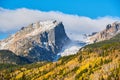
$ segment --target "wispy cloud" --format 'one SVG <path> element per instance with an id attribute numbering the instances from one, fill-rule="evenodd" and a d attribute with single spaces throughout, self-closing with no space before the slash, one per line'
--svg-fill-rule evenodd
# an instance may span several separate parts
<path id="1" fill-rule="evenodd" d="M 95 32 L 103 30 L 107 24 L 112 23 L 116 21 L 120 21 L 120 18 L 118 17 L 104 16 L 106 17 L 99 17 L 95 19 L 92 19 L 88 17 L 75 15 L 64 14 L 64 13 L 56 11 L 44 12 L 45 11 L 34 10 L 23 8 L 18 9 L 14 10 L 12 10 L 0 8 L 0 32 L 9 32 L 13 31 L 18 30 L 23 26 L 25 26 L 29 24 L 40 20 L 40 21 L 49 20 L 55 20 L 53 19 L 60 21 L 62 21 L 65 27 L 67 33 L 71 38 L 75 37 L 79 39 L 80 37 L 79 35 L 81 34 Z M 72 35 L 69 34 L 73 33 L 72 34 Z"/>

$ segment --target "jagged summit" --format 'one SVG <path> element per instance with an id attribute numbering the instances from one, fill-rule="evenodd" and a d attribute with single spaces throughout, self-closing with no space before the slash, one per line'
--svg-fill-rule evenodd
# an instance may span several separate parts
<path id="1" fill-rule="evenodd" d="M 57 53 L 60 52 L 60 51 L 64 45 L 68 43 L 70 40 L 67 36 L 65 32 L 64 27 L 62 23 L 63 22 L 57 22 L 56 20 L 54 21 L 48 21 L 38 22 L 31 24 L 26 27 L 22 27 L 21 30 L 20 30 L 16 33 L 8 38 L 0 42 L 0 50 L 5 49 L 5 50 L 9 50 L 13 52 L 17 55 L 23 56 L 33 61 L 48 60 L 50 61 L 54 59 L 54 55 L 55 57 Z"/>
<path id="2" fill-rule="evenodd" d="M 58 25 L 63 23 L 62 22 L 58 22 L 55 20 L 53 21 L 46 21 L 38 22 L 30 24 L 26 27 L 22 27 L 16 34 L 16 35 L 21 33 L 25 32 L 25 34 L 28 34 L 28 37 L 29 35 L 32 36 L 36 35 L 45 31 L 48 31 L 52 29 Z"/>
<path id="3" fill-rule="evenodd" d="M 111 24 L 108 24 L 106 27 L 106 29 L 100 32 L 96 33 L 96 34 L 89 37 L 89 41 L 92 43 L 101 41 L 110 39 L 111 38 L 117 34 L 120 33 L 120 22 L 117 21 Z"/>
<path id="4" fill-rule="evenodd" d="M 34 23 L 30 24 L 26 27 L 22 27 L 20 31 L 25 31 L 29 29 L 33 30 L 38 29 L 40 29 L 42 31 L 49 30 L 53 28 L 57 25 L 62 23 L 63 22 L 58 22 L 55 20 L 53 21 L 45 21 L 39 22 L 41 21 Z"/>

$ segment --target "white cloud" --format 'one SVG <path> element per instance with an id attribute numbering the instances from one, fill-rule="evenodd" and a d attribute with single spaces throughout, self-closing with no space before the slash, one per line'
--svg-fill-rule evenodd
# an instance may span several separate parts
<path id="1" fill-rule="evenodd" d="M 74 15 L 65 14 L 61 12 L 55 11 L 45 12 L 37 10 L 33 10 L 24 8 L 16 9 L 17 10 L 12 10 L 0 8 L 0 32 L 8 32 L 16 30 L 18 30 L 23 26 L 25 26 L 29 24 L 40 20 L 44 21 L 45 20 L 51 20 L 55 19 L 59 21 L 62 21 L 65 27 L 66 31 L 68 35 L 71 33 L 73 34 L 70 37 L 74 38 L 73 37 L 79 38 L 80 33 L 81 34 L 94 32 L 103 30 L 107 24 L 112 23 L 116 21 L 120 21 L 120 18 L 116 17 L 112 17 L 108 16 L 104 17 L 100 17 L 96 19 L 90 19 L 92 18 L 82 16 Z"/>

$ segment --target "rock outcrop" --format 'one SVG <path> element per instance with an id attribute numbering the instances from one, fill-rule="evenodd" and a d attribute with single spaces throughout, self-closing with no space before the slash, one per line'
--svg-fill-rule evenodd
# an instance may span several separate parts
<path id="1" fill-rule="evenodd" d="M 39 22 L 31 24 L 30 25 L 26 27 L 22 27 L 20 31 L 19 31 L 15 34 L 4 40 L 0 42 L 0 49 L 9 50 L 15 53 L 16 55 L 23 56 L 30 60 L 34 62 L 36 61 L 45 60 L 50 61 L 54 60 L 55 55 L 61 51 L 63 46 L 67 44 L 67 43 L 71 41 L 70 40 L 67 36 L 65 32 L 64 27 L 62 23 L 63 22 L 51 21 L 46 21 L 44 22 Z"/>
<path id="2" fill-rule="evenodd" d="M 115 22 L 112 24 L 108 24 L 106 27 L 106 29 L 100 32 L 96 33 L 96 34 L 89 37 L 89 41 L 92 43 L 101 41 L 110 39 L 111 38 L 117 34 L 120 33 L 120 23 L 119 22 Z"/>

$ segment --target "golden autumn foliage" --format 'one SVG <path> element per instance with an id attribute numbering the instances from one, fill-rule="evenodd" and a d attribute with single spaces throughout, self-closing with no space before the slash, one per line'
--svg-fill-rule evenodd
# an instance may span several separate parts
<path id="1" fill-rule="evenodd" d="M 58 61 L 54 62 L 41 62 L 30 64 L 19 66 L 12 67 L 7 69 L 0 70 L 0 80 L 21 80 L 120 80 L 120 43 L 119 39 L 116 43 L 112 38 L 111 40 L 107 42 L 107 41 L 97 43 L 85 46 L 82 50 L 80 50 L 77 54 L 64 57 L 60 58 Z M 118 40 L 118 37 L 117 38 Z"/>

